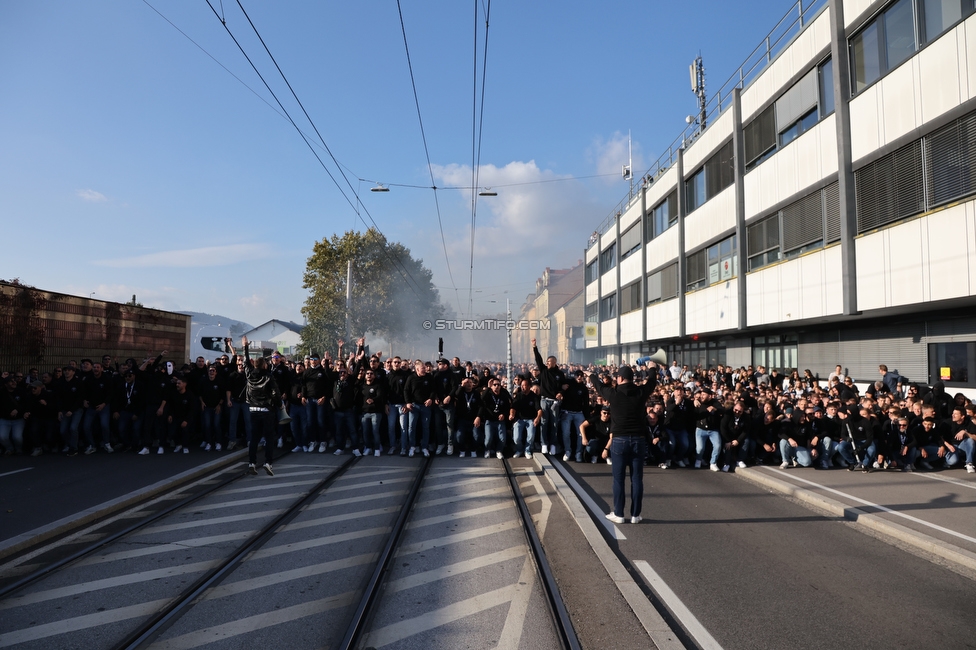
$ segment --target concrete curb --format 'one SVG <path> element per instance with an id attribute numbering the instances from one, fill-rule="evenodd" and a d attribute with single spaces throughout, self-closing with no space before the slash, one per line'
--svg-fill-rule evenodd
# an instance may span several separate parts
<path id="1" fill-rule="evenodd" d="M 845 519 L 869 529 L 883 536 L 910 545 L 970 571 L 976 571 L 976 554 L 962 548 L 899 524 L 890 521 L 861 509 L 818 494 L 810 490 L 767 475 L 759 470 L 747 469 L 736 469 L 734 474 L 742 479 L 791 497 L 807 505 Z"/>
<path id="2" fill-rule="evenodd" d="M 563 503 L 569 510 L 593 551 L 600 560 L 619 591 L 633 611 L 650 638 L 659 650 L 683 650 L 685 646 L 655 608 L 607 543 L 586 509 L 577 496 L 550 461 L 542 454 L 533 454 L 548 479 L 549 479 Z"/>
<path id="3" fill-rule="evenodd" d="M 73 530 L 108 515 L 112 514 L 218 469 L 246 459 L 247 449 L 241 449 L 217 459 L 117 498 L 0 542 L 0 561 L 22 550 Z"/>

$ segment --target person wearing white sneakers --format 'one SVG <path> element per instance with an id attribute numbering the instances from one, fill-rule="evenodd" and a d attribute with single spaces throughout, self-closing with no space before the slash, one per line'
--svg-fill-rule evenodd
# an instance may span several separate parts
<path id="1" fill-rule="evenodd" d="M 512 409 L 512 400 L 507 390 L 502 388 L 500 380 L 494 377 L 488 382 L 488 389 L 482 394 L 480 415 L 485 427 L 485 457 L 489 459 L 492 449 L 498 459 L 503 459 L 503 451 L 507 438 L 507 422 Z"/>
<path id="2" fill-rule="evenodd" d="M 631 473 L 631 498 L 630 523 L 638 523 L 642 520 L 643 482 L 644 459 L 647 451 L 646 430 L 646 404 L 656 385 L 657 372 L 649 373 L 644 384 L 640 386 L 634 384 L 634 372 L 630 366 L 624 365 L 618 370 L 616 387 L 604 385 L 596 374 L 589 375 L 589 383 L 610 406 L 610 441 L 601 454 L 612 457 L 613 489 L 613 510 L 606 518 L 615 523 L 624 523 L 625 485 L 626 472 L 629 465 Z M 657 369 L 656 363 L 650 361 L 650 367 Z"/>
<path id="3" fill-rule="evenodd" d="M 174 453 L 189 453 L 188 444 L 193 424 L 200 411 L 200 399 L 187 389 L 187 380 L 183 375 L 178 375 L 176 381 L 176 391 L 167 404 L 170 408 L 170 414 L 168 418 L 172 436 L 175 443 Z"/>
<path id="4" fill-rule="evenodd" d="M 468 452 L 471 458 L 476 458 L 478 433 L 481 423 L 479 416 L 480 404 L 478 394 L 474 389 L 474 380 L 470 377 L 465 377 L 454 393 L 455 413 L 455 420 L 457 431 L 457 444 L 459 448 L 459 457 L 463 458 Z"/>
<path id="5" fill-rule="evenodd" d="M 597 463 L 608 444 L 610 437 L 610 408 L 605 406 L 596 411 L 600 414 L 583 422 L 579 428 L 581 443 L 586 452 L 590 457 L 591 463 Z"/>
<path id="6" fill-rule="evenodd" d="M 252 366 L 249 355 L 249 343 L 247 337 L 243 335 L 244 359 L 243 371 L 247 380 L 246 389 L 246 401 L 250 410 L 252 433 L 249 448 L 249 473 L 256 474 L 257 450 L 259 441 L 265 438 L 265 463 L 263 468 L 269 476 L 273 476 L 272 464 L 276 426 L 276 407 L 280 402 L 280 392 L 266 360 L 262 357 L 258 357 Z"/>
<path id="7" fill-rule="evenodd" d="M 365 378 L 363 383 L 356 385 L 356 402 L 358 410 L 362 413 L 361 422 L 365 448 L 364 455 L 369 456 L 375 449 L 375 456 L 380 456 L 383 444 L 380 426 L 384 414 L 389 415 L 386 387 L 378 380 L 376 371 L 370 368 L 365 371 Z"/>
<path id="8" fill-rule="evenodd" d="M 513 399 L 510 416 L 513 423 L 513 436 L 515 447 L 515 458 L 525 457 L 531 460 L 536 431 L 541 421 L 542 413 L 540 397 L 536 389 L 531 388 L 528 380 L 522 379 L 520 383 L 520 390 Z"/>

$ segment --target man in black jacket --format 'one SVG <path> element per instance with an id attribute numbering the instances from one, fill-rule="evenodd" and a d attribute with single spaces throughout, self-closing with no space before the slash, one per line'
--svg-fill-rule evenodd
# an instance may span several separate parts
<path id="1" fill-rule="evenodd" d="M 721 436 L 719 432 L 725 410 L 712 399 L 713 395 L 710 389 L 703 386 L 699 391 L 694 402 L 697 421 L 695 433 L 696 451 L 695 469 L 700 468 L 702 464 L 705 441 L 709 442 L 711 446 L 711 451 L 709 467 L 711 471 L 720 471 L 717 463 L 721 449 Z"/>
<path id="2" fill-rule="evenodd" d="M 613 387 L 602 384 L 596 374 L 590 374 L 589 381 L 596 391 L 610 406 L 611 432 L 608 447 L 603 450 L 602 456 L 612 456 L 613 480 L 613 510 L 606 518 L 615 523 L 624 523 L 625 488 L 624 483 L 628 465 L 631 470 L 631 496 L 630 523 L 640 523 L 643 494 L 643 475 L 644 459 L 647 453 L 645 404 L 656 386 L 656 374 L 651 374 L 645 384 L 637 387 L 633 382 L 633 370 L 624 364 L 617 372 L 617 385 Z M 656 365 L 651 361 L 651 367 L 656 369 Z"/>
<path id="3" fill-rule="evenodd" d="M 277 426 L 276 415 L 277 406 L 280 402 L 280 392 L 264 357 L 258 357 L 252 367 L 249 356 L 249 342 L 245 335 L 241 341 L 244 348 L 244 360 L 243 371 L 246 378 L 246 399 L 250 412 L 252 432 L 249 448 L 249 465 L 248 470 L 250 474 L 257 474 L 256 466 L 258 442 L 264 438 L 265 462 L 263 467 L 269 476 L 274 476 L 272 466 L 274 443 L 274 434 Z"/>
<path id="4" fill-rule="evenodd" d="M 543 413 L 540 432 L 542 453 L 556 454 L 559 433 L 560 405 L 562 397 L 562 392 L 566 377 L 564 372 L 559 367 L 555 356 L 549 356 L 544 362 L 536 344 L 536 338 L 531 339 L 534 356 L 539 373 L 539 377 L 541 392 L 541 402 Z"/>

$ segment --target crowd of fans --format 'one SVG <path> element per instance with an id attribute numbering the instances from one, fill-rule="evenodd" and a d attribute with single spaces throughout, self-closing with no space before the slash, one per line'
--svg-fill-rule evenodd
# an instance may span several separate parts
<path id="1" fill-rule="evenodd" d="M 534 347 L 535 363 L 513 365 L 511 388 L 503 365 L 462 363 L 459 358 L 422 361 L 367 353 L 362 339 L 347 355 L 340 340 L 338 359 L 312 352 L 303 359 L 288 360 L 273 352 L 269 365 L 282 400 L 281 418 L 272 444 L 297 452 L 366 455 L 457 455 L 461 457 L 531 457 L 534 452 L 562 456 L 563 461 L 600 462 L 613 428 L 608 409 L 587 379 L 594 372 L 603 383 L 613 384 L 616 368 L 558 364 L 554 357 L 544 359 Z M 635 383 L 656 382 L 646 407 L 648 454 L 645 462 L 662 468 L 689 467 L 728 471 L 754 464 L 823 468 L 929 470 L 961 466 L 973 474 L 976 445 L 976 406 L 962 394 L 949 395 L 940 381 L 930 387 L 909 382 L 881 364 L 878 377 L 863 390 L 838 365 L 825 381 L 807 371 L 784 374 L 761 367 L 702 367 L 644 365 L 638 361 Z M 152 453 L 231 450 L 251 437 L 251 409 L 245 399 L 245 358 L 231 353 L 210 364 L 202 357 L 178 368 L 163 355 L 115 363 L 108 354 L 97 361 L 86 359 L 49 372 L 3 372 L 0 390 L 0 446 L 5 454 Z"/>

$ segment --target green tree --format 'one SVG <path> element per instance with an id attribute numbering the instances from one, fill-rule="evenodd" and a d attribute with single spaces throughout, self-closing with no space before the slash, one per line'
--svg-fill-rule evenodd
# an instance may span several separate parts
<path id="1" fill-rule="evenodd" d="M 302 311 L 308 323 L 303 332 L 302 352 L 335 350 L 335 340 L 345 338 L 347 263 L 351 259 L 353 284 L 349 335 L 354 339 L 367 333 L 381 337 L 390 343 L 408 344 L 421 342 L 429 336 L 422 326 L 423 321 L 443 318 L 444 311 L 438 292 L 432 284 L 432 273 L 401 244 L 388 242 L 377 230 L 370 228 L 364 233 L 352 231 L 316 242 L 307 263 L 302 285 L 310 292 Z"/>

